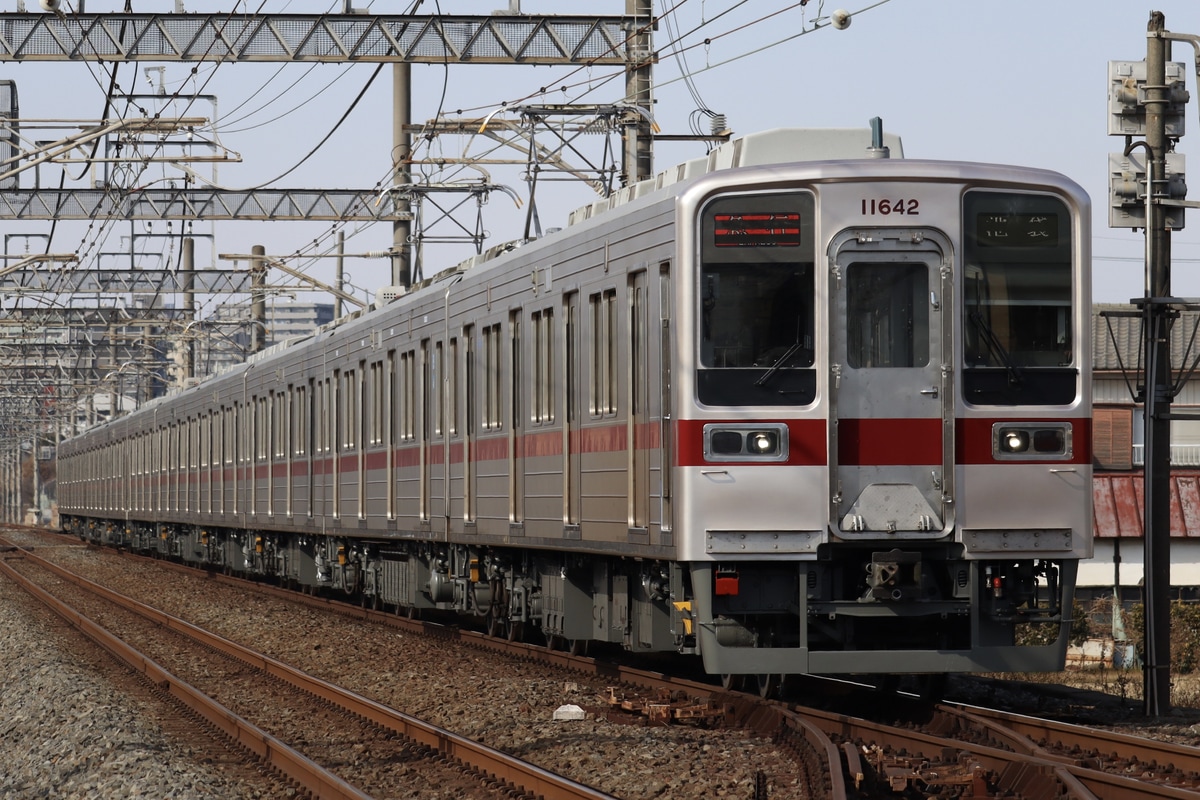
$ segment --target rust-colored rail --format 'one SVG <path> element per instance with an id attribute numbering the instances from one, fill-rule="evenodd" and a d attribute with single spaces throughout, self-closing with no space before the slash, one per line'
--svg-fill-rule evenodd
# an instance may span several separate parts
<path id="1" fill-rule="evenodd" d="M 164 627 L 189 637 L 218 652 L 234 658 L 395 733 L 438 752 L 460 763 L 536 797 L 570 800 L 613 800 L 612 796 L 380 704 L 304 673 L 289 666 L 150 607 L 81 577 L 26 550 L 21 550 L 24 557 L 65 580 L 87 589 Z M 320 798 L 362 798 L 367 796 L 346 785 L 355 794 L 313 793 Z M 118 648 L 129 649 L 102 629 L 87 621 Z M 74 624 L 76 619 L 87 620 L 76 612 L 68 611 L 65 617 Z M 32 586 L 5 564 L 5 572 L 16 575 L 23 586 Z M 234 715 L 223 709 L 218 714 L 228 718 Z M 48 595 L 35 587 L 38 598 Z M 302 779 L 299 784 L 307 788 L 311 785 Z M 273 755 L 272 746 L 263 751 Z M 260 731 L 259 735 L 278 742 Z"/>
<path id="2" fill-rule="evenodd" d="M 814 800 L 847 800 L 847 788 L 838 748 L 819 728 L 800 721 L 785 722 L 785 708 L 747 694 L 723 692 L 719 687 L 556 650 L 402 616 L 341 601 L 298 592 L 161 559 L 150 558 L 123 550 L 104 549 L 123 558 L 148 561 L 158 567 L 205 579 L 353 619 L 382 625 L 420 635 L 434 636 L 538 663 L 601 676 L 612 683 L 637 687 L 650 693 L 683 691 L 690 697 L 721 705 L 727 725 L 751 730 L 767 738 L 773 738 L 789 751 L 812 788 L 810 793 Z"/>
<path id="3" fill-rule="evenodd" d="M 301 787 L 319 800 L 370 800 L 368 796 L 272 736 L 263 731 L 168 672 L 152 660 L 114 636 L 79 612 L 52 596 L 0 559 L 0 571 L 57 614 L 119 660 L 145 676 L 269 768 Z M 39 565 L 48 565 L 45 561 L 39 560 Z"/>

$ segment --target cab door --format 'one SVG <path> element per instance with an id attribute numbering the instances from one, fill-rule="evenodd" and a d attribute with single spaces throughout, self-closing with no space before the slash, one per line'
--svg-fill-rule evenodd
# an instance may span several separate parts
<path id="1" fill-rule="evenodd" d="M 841 233 L 831 244 L 830 416 L 831 526 L 833 533 L 848 538 L 935 538 L 953 529 L 953 406 L 951 354 L 952 255 L 948 240 L 929 229 L 855 229 Z"/>

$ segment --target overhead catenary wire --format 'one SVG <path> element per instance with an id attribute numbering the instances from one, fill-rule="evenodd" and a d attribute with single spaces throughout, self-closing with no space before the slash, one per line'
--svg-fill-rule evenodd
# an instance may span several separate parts
<path id="1" fill-rule="evenodd" d="M 684 45 L 686 38 L 698 31 L 711 30 L 715 24 L 734 9 L 746 3 L 736 3 L 732 8 L 722 10 L 719 14 L 705 20 L 691 30 L 681 36 L 672 36 L 666 47 L 673 48 L 673 53 L 677 53 L 679 58 L 683 58 L 687 51 L 700 47 L 706 47 L 736 31 L 740 31 L 770 20 L 785 12 L 804 5 L 804 3 L 793 3 L 781 9 L 775 10 L 743 25 L 709 36 L 705 40 Z M 577 101 L 591 94 L 596 94 L 612 81 L 623 77 L 623 71 L 614 71 L 610 74 L 597 77 L 591 74 L 592 68 L 586 65 L 581 65 L 567 74 L 567 82 L 551 87 L 542 86 L 537 91 L 528 93 L 519 100 L 505 102 L 513 105 L 551 92 L 580 90 L 570 100 Z M 257 185 L 265 186 L 277 181 L 294 171 L 302 164 L 311 159 L 330 138 L 332 130 L 321 141 L 296 163 L 276 177 Z M 104 231 L 104 224 L 94 230 L 90 228 L 78 252 L 87 256 L 107 234 Z M 699 97 L 699 91 L 691 77 L 714 67 L 710 66 L 703 69 L 694 71 L 689 69 L 682 73 L 688 77 L 676 80 L 686 80 L 690 83 L 689 90 L 695 92 L 694 96 Z M 439 105 L 439 117 L 444 107 L 448 86 L 448 77 L 444 77 Z M 347 223 L 334 223 L 330 231 L 313 242 L 319 248 L 322 239 L 333 235 L 335 230 L 346 226 Z M 255 111 L 236 118 L 237 122 L 244 121 L 276 101 L 273 100 L 260 106 Z M 205 75 L 201 85 L 206 86 L 216 74 L 216 66 Z M 676 11 L 687 4 L 689 0 L 682 0 L 674 4 L 666 11 Z M 589 73 L 587 77 L 571 83 L 570 78 L 585 71 Z M 200 74 L 198 69 L 192 68 L 192 80 L 197 79 Z M 338 120 L 335 126 L 341 125 L 348 114 L 349 110 Z M 179 99 L 182 89 L 173 92 L 172 99 Z M 222 118 L 227 122 L 234 120 L 231 112 Z M 421 2 L 415 2 L 410 13 L 420 6 Z M 288 91 L 284 90 L 277 97 L 287 96 Z M 350 70 L 345 70 L 335 81 L 340 79 Z M 256 124 L 255 128 L 268 124 L 268 122 Z M 266 4 L 265 2 L 259 5 L 260 11 Z M 441 13 L 440 3 L 436 10 Z M 244 107 L 246 100 L 238 108 Z M 257 91 L 250 97 L 257 96 Z M 448 64 L 443 67 L 448 70 Z M 386 182 L 386 177 L 380 182 Z M 93 243 L 88 246 L 87 241 Z M 289 88 L 297 84 L 293 83 Z M 119 187 L 113 187 L 115 191 Z"/>

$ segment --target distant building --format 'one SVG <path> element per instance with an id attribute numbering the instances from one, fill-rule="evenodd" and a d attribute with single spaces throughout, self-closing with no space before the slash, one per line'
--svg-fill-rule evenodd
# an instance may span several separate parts
<path id="1" fill-rule="evenodd" d="M 195 373 L 200 378 L 215 374 L 233 365 L 244 362 L 251 350 L 253 325 L 250 320 L 250 307 L 243 303 L 222 305 L 203 324 L 204 335 L 196 339 Z M 333 304 L 289 301 L 280 301 L 266 304 L 264 348 L 291 338 L 312 334 L 321 326 L 333 321 Z"/>
<path id="2" fill-rule="evenodd" d="M 1134 403 L 1132 392 L 1138 391 L 1143 367 L 1141 321 L 1132 305 L 1094 305 L 1093 310 L 1093 442 L 1094 464 L 1093 493 L 1095 557 L 1081 565 L 1078 585 L 1081 598 L 1111 593 L 1114 586 L 1120 586 L 1123 600 L 1140 601 L 1144 564 L 1143 517 L 1143 408 Z M 1183 599 L 1200 599 L 1200 420 L 1173 420 L 1171 424 L 1171 596 Z M 1172 380 L 1182 382 L 1172 402 L 1172 412 L 1200 413 L 1200 375 L 1191 374 L 1200 356 L 1200 311 L 1183 311 L 1173 325 L 1171 337 Z"/>

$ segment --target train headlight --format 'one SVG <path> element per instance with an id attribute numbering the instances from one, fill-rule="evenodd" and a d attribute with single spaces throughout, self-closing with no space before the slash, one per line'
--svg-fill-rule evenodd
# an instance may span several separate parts
<path id="1" fill-rule="evenodd" d="M 993 427 L 993 456 L 999 460 L 1059 460 L 1073 456 L 1071 424 L 1066 422 L 1046 423 L 1026 423 L 996 423 Z"/>
<path id="2" fill-rule="evenodd" d="M 747 423 L 705 424 L 703 431 L 705 460 L 711 462 L 734 461 L 787 461 L 788 447 L 787 425 L 780 423 L 754 424 Z"/>
<path id="3" fill-rule="evenodd" d="M 747 436 L 746 440 L 748 448 L 753 454 L 758 455 L 777 454 L 779 447 L 779 438 L 777 432 L 773 431 L 756 431 Z"/>
<path id="4" fill-rule="evenodd" d="M 1016 453 L 1025 452 L 1029 446 L 1029 436 L 1027 431 L 1009 429 L 1004 432 L 1001 444 L 1002 451 L 1008 453 Z"/>

